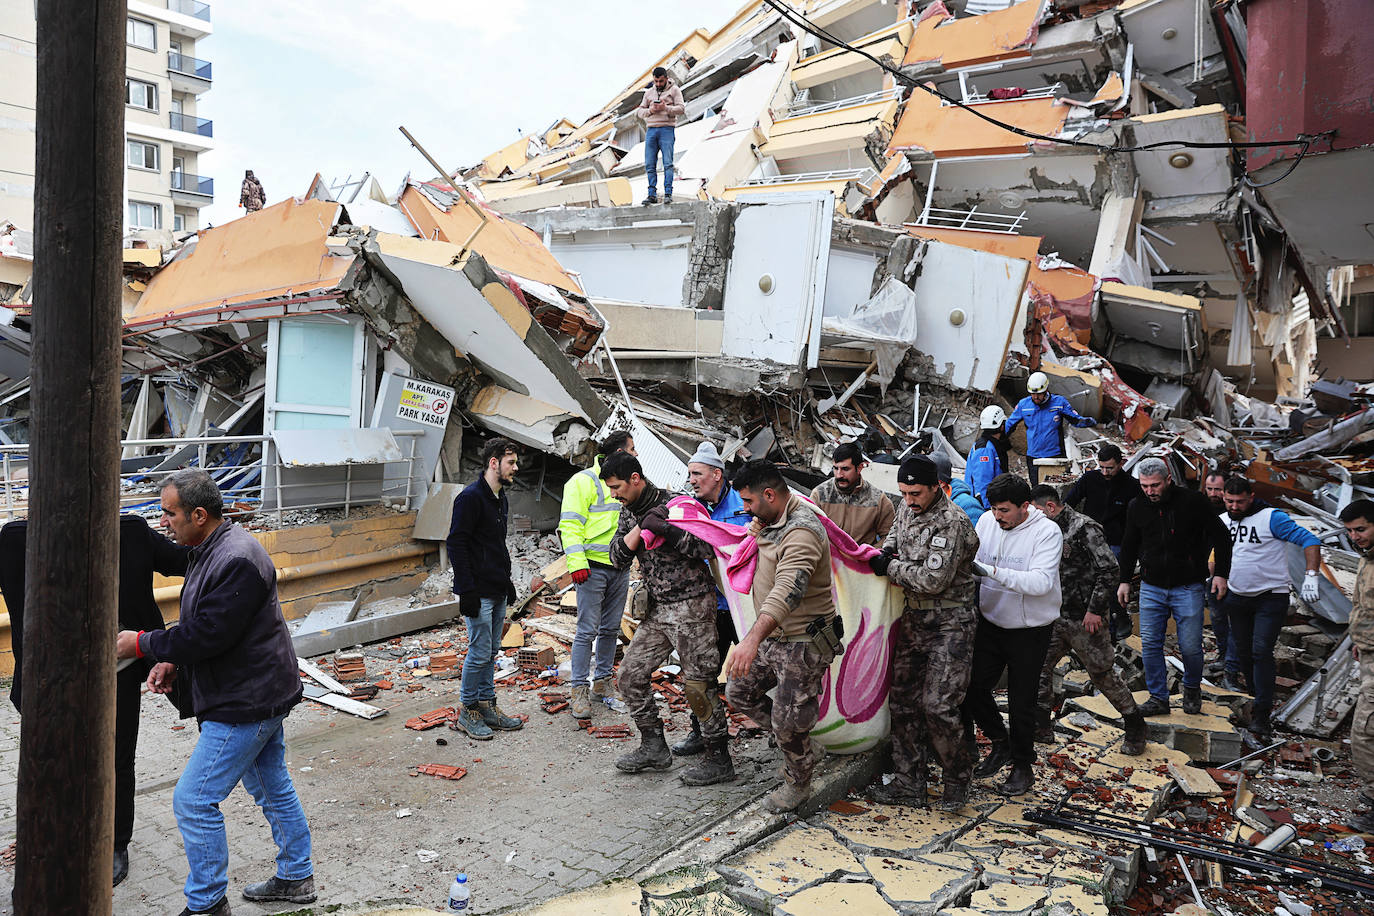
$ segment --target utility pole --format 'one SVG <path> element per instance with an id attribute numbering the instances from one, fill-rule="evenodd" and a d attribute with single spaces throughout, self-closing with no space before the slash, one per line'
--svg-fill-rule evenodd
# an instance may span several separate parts
<path id="1" fill-rule="evenodd" d="M 29 510 L 20 756 L 17 795 L 17 855 L 13 903 L 15 913 L 107 916 L 111 911 L 113 819 L 114 647 L 117 619 L 120 317 L 126 0 L 44 0 L 36 5 L 37 63 L 34 282 Z"/>

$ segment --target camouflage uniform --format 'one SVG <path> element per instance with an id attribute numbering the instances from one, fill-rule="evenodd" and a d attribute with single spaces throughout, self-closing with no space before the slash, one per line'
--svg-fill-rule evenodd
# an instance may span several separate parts
<path id="1" fill-rule="evenodd" d="M 651 511 L 665 514 L 670 494 L 648 483 L 640 499 L 620 512 L 617 530 L 609 545 L 611 565 L 626 570 L 637 555 L 643 579 L 641 587 L 648 591 L 650 610 L 636 631 L 619 669 L 618 686 L 636 724 L 642 728 L 661 726 L 661 718 L 653 695 L 651 676 L 677 650 L 683 670 L 685 693 L 706 739 L 726 735 L 726 719 L 720 708 L 716 677 L 721 665 L 717 642 L 715 584 L 708 565 L 702 561 L 714 555 L 710 544 L 675 527 L 670 541 L 653 550 L 630 551 L 623 540 L 627 532 L 643 521 Z"/>
<path id="2" fill-rule="evenodd" d="M 1107 542 L 1099 523 L 1065 505 L 1055 520 L 1063 533 L 1063 551 L 1060 568 L 1062 595 L 1060 617 L 1055 623 L 1040 679 L 1038 700 L 1040 715 L 1047 716 L 1054 705 L 1052 685 L 1054 669 L 1065 655 L 1072 651 L 1087 670 L 1092 683 L 1125 717 L 1138 709 L 1131 693 L 1114 669 L 1114 654 L 1110 634 L 1111 603 L 1119 572 L 1119 563 Z M 1082 621 L 1089 611 L 1097 615 L 1104 621 L 1095 633 L 1088 633 Z"/>
<path id="3" fill-rule="evenodd" d="M 969 683 L 977 620 L 976 603 L 978 584 L 971 567 L 978 548 L 978 537 L 966 513 L 942 493 L 922 514 L 903 504 L 883 548 L 897 551 L 886 575 L 905 591 L 906 609 L 901 617 L 894 653 L 889 703 L 892 721 L 892 755 L 896 775 L 909 783 L 924 785 L 927 777 L 926 743 L 933 745 L 942 765 L 947 783 L 967 784 L 971 777 L 973 761 L 963 735 L 960 711 Z"/>
<path id="4" fill-rule="evenodd" d="M 1374 548 L 1370 549 L 1361 560 L 1358 568 L 1352 609 L 1349 619 L 1349 634 L 1359 654 L 1360 689 L 1351 729 L 1351 757 L 1363 785 L 1362 792 L 1369 801 L 1374 803 Z"/>

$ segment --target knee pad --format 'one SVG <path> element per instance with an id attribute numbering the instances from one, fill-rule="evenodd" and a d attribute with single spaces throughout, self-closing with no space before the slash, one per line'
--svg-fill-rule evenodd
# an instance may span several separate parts
<path id="1" fill-rule="evenodd" d="M 684 691 L 692 713 L 703 722 L 709 719 L 719 704 L 715 693 L 715 685 L 706 681 L 692 680 L 684 680 Z"/>

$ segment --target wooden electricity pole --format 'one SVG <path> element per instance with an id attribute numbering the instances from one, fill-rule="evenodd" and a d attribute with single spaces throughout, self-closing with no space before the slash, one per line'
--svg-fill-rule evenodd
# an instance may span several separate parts
<path id="1" fill-rule="evenodd" d="M 114 643 L 117 621 L 120 314 L 126 0 L 44 0 L 36 4 L 37 64 L 34 276 L 29 507 L 14 912 L 107 916 L 111 911 L 113 819 Z"/>

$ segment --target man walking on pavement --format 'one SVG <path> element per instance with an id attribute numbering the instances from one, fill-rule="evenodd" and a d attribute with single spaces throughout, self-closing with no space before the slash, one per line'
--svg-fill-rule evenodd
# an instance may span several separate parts
<path id="1" fill-rule="evenodd" d="M 673 757 L 665 741 L 662 719 L 653 694 L 652 675 L 676 650 L 682 666 L 685 693 L 692 712 L 699 721 L 706 754 L 700 762 L 682 772 L 681 779 L 687 785 L 707 785 L 734 780 L 735 775 L 729 751 L 726 715 L 719 701 L 717 678 L 721 665 L 717 646 L 715 582 L 705 561 L 715 554 L 713 546 L 668 522 L 670 494 L 645 478 L 638 458 L 623 452 L 608 457 L 599 474 L 610 491 L 624 506 L 609 550 L 612 564 L 626 571 L 637 556 L 642 574 L 641 588 L 647 590 L 649 607 L 626 652 L 619 671 L 620 692 L 641 735 L 640 748 L 617 759 L 614 766 L 627 773 L 670 769 Z M 648 531 L 663 541 L 650 550 L 643 535 Z"/>
<path id="2" fill-rule="evenodd" d="M 965 480 L 973 494 L 986 509 L 987 505 L 985 495 L 988 484 L 1008 469 L 1008 437 L 1003 429 L 1007 418 L 1003 409 L 997 405 L 988 405 L 980 414 L 980 433 L 974 448 L 970 453 L 966 462 Z"/>
<path id="3" fill-rule="evenodd" d="M 822 679 L 839 650 L 842 633 L 833 601 L 829 536 L 815 510 L 790 490 L 777 468 L 765 459 L 747 462 L 735 477 L 735 486 L 754 520 L 749 527 L 759 551 L 750 595 L 758 618 L 726 662 L 727 698 L 731 706 L 771 732 L 783 757 L 784 783 L 766 798 L 765 807 L 776 813 L 797 809 L 809 796 L 814 768 L 824 755 L 824 748 L 809 737 L 818 719 Z M 766 693 L 776 688 L 770 708 Z"/>
<path id="4" fill-rule="evenodd" d="M 1076 509 L 1100 525 L 1106 541 L 1114 556 L 1119 557 L 1125 525 L 1126 510 L 1132 500 L 1142 495 L 1139 484 L 1131 474 L 1123 471 L 1123 454 L 1115 444 L 1107 443 L 1098 447 L 1096 458 L 1099 466 L 1084 473 L 1064 495 L 1063 504 Z M 1111 610 L 1111 635 L 1118 639 L 1128 637 L 1133 629 L 1128 611 L 1117 602 L 1113 590 L 1108 599 Z"/>
<path id="5" fill-rule="evenodd" d="M 671 204 L 673 200 L 675 129 L 676 121 L 685 111 L 685 103 L 680 88 L 669 80 L 667 70 L 660 66 L 654 68 L 651 85 L 646 88 L 636 114 L 646 123 L 645 146 L 645 169 L 648 182 L 648 193 L 643 204 L 657 204 L 657 176 L 658 160 L 661 153 L 664 177 L 664 204 Z"/>
<path id="6" fill-rule="evenodd" d="M 161 487 L 162 525 L 178 544 L 192 548 L 180 599 L 180 617 L 177 627 L 139 631 L 123 630 L 117 635 L 116 657 L 145 659 L 153 665 L 146 682 L 152 692 L 170 693 L 175 679 L 189 678 L 191 705 L 201 733 L 176 786 L 172 805 L 189 865 L 185 889 L 187 905 L 180 916 L 228 916 L 228 843 L 220 806 L 240 781 L 264 813 L 278 849 L 276 876 L 241 890 L 246 900 L 309 903 L 316 899 L 311 856 L 311 834 L 285 762 L 283 722 L 303 695 L 297 658 L 278 603 L 276 570 L 266 550 L 246 530 L 224 519 L 222 497 L 213 479 L 201 469 L 187 469 L 173 473 Z"/>
<path id="7" fill-rule="evenodd" d="M 1041 484 L 1031 490 L 1031 501 L 1060 528 L 1063 540 L 1060 574 L 1062 601 L 1040 676 L 1036 729 L 1036 743 L 1054 744 L 1052 724 L 1054 670 L 1062 658 L 1071 651 L 1085 667 L 1093 684 L 1123 716 L 1125 737 L 1122 752 L 1133 757 L 1143 753 L 1146 741 L 1146 724 L 1130 691 L 1114 669 L 1114 652 L 1108 632 L 1107 611 L 1113 601 L 1119 563 L 1097 522 L 1064 504 L 1055 488 Z"/>
<path id="8" fill-rule="evenodd" d="M 725 476 L 723 460 L 712 442 L 702 442 L 688 461 L 688 481 L 696 498 L 708 511 L 712 520 L 742 527 L 746 526 L 751 518 L 743 506 L 742 501 Z M 736 641 L 734 622 L 725 596 L 716 588 L 716 620 L 718 653 L 722 662 Z M 690 733 L 670 749 L 675 756 L 692 756 L 700 753 L 705 749 L 699 718 L 692 712 Z M 720 672 L 716 670 L 717 685 Z"/>
<path id="9" fill-rule="evenodd" d="M 1065 421 L 1076 427 L 1093 427 L 1097 425 L 1096 419 L 1079 415 L 1064 396 L 1050 394 L 1048 378 L 1044 372 L 1033 372 L 1027 382 L 1028 396 L 1020 401 L 1006 422 L 1005 431 L 1009 436 L 1019 423 L 1025 422 L 1027 439 L 1026 460 L 1029 480 L 1032 486 L 1039 483 L 1039 468 L 1034 462 L 1041 458 L 1061 458 L 1065 455 L 1062 428 Z"/>
<path id="10" fill-rule="evenodd" d="M 933 747 L 943 769 L 943 793 L 938 808 L 951 813 L 961 810 L 967 801 L 973 761 L 962 732 L 959 710 L 968 689 L 976 621 L 977 581 L 971 568 L 979 542 L 968 516 L 941 491 L 936 464 L 926 456 L 914 456 L 901 464 L 897 481 L 904 502 L 881 554 L 870 561 L 871 570 L 903 588 L 906 603 L 896 633 L 889 695 L 894 776 L 890 784 L 873 786 L 869 795 L 878 802 L 927 807 L 927 746 Z"/>
<path id="11" fill-rule="evenodd" d="M 1231 533 L 1214 513 L 1204 494 L 1171 484 L 1167 463 L 1156 457 L 1147 457 L 1137 465 L 1137 475 L 1145 498 L 1135 499 L 1128 509 L 1120 561 L 1117 601 L 1126 606 L 1137 561 L 1141 567 L 1139 615 L 1144 670 L 1150 697 L 1140 708 L 1142 716 L 1169 715 L 1170 706 L 1167 673 L 1163 650 L 1167 620 L 1174 617 L 1179 649 L 1184 661 L 1183 710 L 1190 715 L 1201 711 L 1203 595 L 1209 588 L 1218 599 L 1225 597 L 1232 556 Z M 1208 553 L 1213 555 L 1213 570 L 1209 584 Z"/>
<path id="12" fill-rule="evenodd" d="M 863 479 L 862 472 L 868 464 L 859 445 L 853 441 L 836 446 L 832 460 L 832 477 L 813 489 L 811 497 L 833 521 L 859 544 L 875 546 L 882 543 L 892 526 L 897 511 L 890 497 Z"/>
<path id="13" fill-rule="evenodd" d="M 971 680 L 964 709 L 993 744 L 988 755 L 973 772 L 976 777 L 992 777 L 1010 760 L 1013 769 L 998 790 L 1007 797 L 1025 794 L 1033 784 L 1034 742 L 1039 679 L 1061 602 L 1060 565 L 1064 539 L 1058 526 L 1031 503 L 1031 488 L 1018 476 L 1004 473 L 988 486 L 990 509 L 975 526 L 979 544 L 976 560 L 987 572 L 980 580 L 979 617 L 973 655 Z M 992 692 L 1006 672 L 1010 734 L 1003 721 Z"/>
<path id="14" fill-rule="evenodd" d="M 1374 500 L 1358 499 L 1348 504 L 1339 514 L 1348 535 L 1361 556 L 1358 567 L 1348 628 L 1355 660 L 1359 663 L 1360 689 L 1350 732 L 1351 757 L 1362 785 L 1361 797 L 1367 809 L 1348 819 L 1352 828 L 1366 834 L 1374 833 Z"/>
<path id="15" fill-rule="evenodd" d="M 592 466 L 573 475 L 563 487 L 559 529 L 568 569 L 576 586 L 577 624 L 570 655 L 571 715 L 580 720 L 590 719 L 592 699 L 614 696 L 612 679 L 615 651 L 624 616 L 629 579 L 628 570 L 615 569 L 610 560 L 609 547 L 619 519 L 622 503 L 610 497 L 599 475 L 605 458 L 623 451 L 633 456 L 637 454 L 631 434 L 624 430 L 610 433 L 601 444 Z M 590 671 L 595 646 L 595 674 Z"/>
<path id="16" fill-rule="evenodd" d="M 505 714 L 497 705 L 494 680 L 496 655 L 500 648 L 508 606 L 517 597 L 511 577 L 511 560 L 507 546 L 508 500 L 505 488 L 513 483 L 518 467 L 518 446 L 510 440 L 499 438 L 489 441 L 479 453 L 483 471 L 454 501 L 447 548 L 454 575 L 454 590 L 467 628 L 468 646 L 461 674 L 459 728 L 474 740 L 491 740 L 495 730 L 517 730 L 523 726 L 523 720 Z"/>
<path id="17" fill-rule="evenodd" d="M 1276 670 L 1274 650 L 1280 631 L 1288 616 L 1290 583 L 1285 543 L 1297 544 L 1303 549 L 1306 571 L 1299 593 L 1304 602 L 1313 603 L 1320 597 L 1320 542 L 1314 534 L 1297 525 L 1286 513 L 1271 507 L 1257 506 L 1250 480 L 1236 475 L 1224 484 L 1225 518 L 1232 540 L 1232 560 L 1227 592 L 1219 607 L 1229 622 L 1242 673 L 1247 677 L 1254 700 L 1249 728 L 1241 733 L 1247 750 L 1259 750 L 1273 743 L 1271 721 Z"/>
<path id="18" fill-rule="evenodd" d="M 1215 599 L 1209 592 L 1204 598 L 1204 606 L 1208 611 L 1216 645 L 1217 657 L 1214 663 L 1215 673 L 1220 674 L 1220 685 L 1226 689 L 1244 693 L 1246 687 L 1238 645 L 1234 638 L 1227 610 L 1226 602 Z M 1214 512 L 1220 516 L 1227 511 L 1225 496 L 1226 474 L 1219 469 L 1212 469 L 1204 476 L 1203 491 Z M 1253 500 L 1255 511 L 1268 505 L 1261 500 Z"/>

